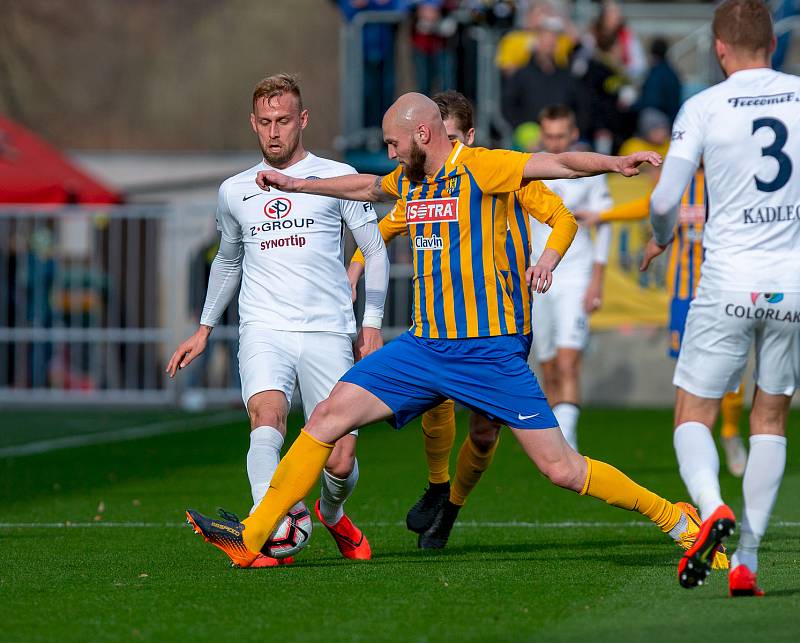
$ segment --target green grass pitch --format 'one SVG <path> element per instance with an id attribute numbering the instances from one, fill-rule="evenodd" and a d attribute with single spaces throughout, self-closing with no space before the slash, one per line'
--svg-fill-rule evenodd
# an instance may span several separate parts
<path id="1" fill-rule="evenodd" d="M 798 641 L 797 611 L 800 606 L 800 470 L 797 466 L 800 449 L 790 441 L 787 472 L 762 551 L 759 581 L 769 594 L 762 599 L 728 599 L 725 574 L 714 573 L 707 586 L 691 591 L 680 589 L 675 576 L 679 550 L 667 537 L 638 516 L 553 487 L 529 463 L 509 433 L 504 433 L 493 465 L 468 501 L 446 551 L 431 553 L 417 550 L 415 536 L 403 528 L 404 515 L 426 484 L 419 421 L 396 433 L 384 424 L 363 429 L 359 440 L 361 480 L 346 509 L 369 537 L 375 558 L 367 563 L 341 560 L 331 538 L 317 522 L 311 543 L 292 567 L 256 570 L 231 570 L 222 554 L 192 534 L 182 521 L 186 506 L 210 513 L 220 506 L 243 513 L 249 508 L 249 490 L 244 465 L 248 439 L 245 421 L 230 413 L 218 420 L 174 413 L 71 411 L 57 412 L 2 412 L 0 448 L 77 432 L 87 434 L 156 423 L 189 428 L 199 420 L 211 425 L 196 430 L 0 459 L 0 640 L 27 641 L 153 640 L 230 641 L 615 641 Z M 686 499 L 671 447 L 671 415 L 668 411 L 585 410 L 580 421 L 582 451 L 616 465 L 646 486 L 672 499 Z M 736 511 L 741 507 L 740 481 L 722 472 L 723 492 Z M 466 416 L 461 414 L 456 449 L 465 433 Z M 292 417 L 290 435 L 295 436 L 300 419 Z M 795 411 L 789 426 L 800 422 Z"/>

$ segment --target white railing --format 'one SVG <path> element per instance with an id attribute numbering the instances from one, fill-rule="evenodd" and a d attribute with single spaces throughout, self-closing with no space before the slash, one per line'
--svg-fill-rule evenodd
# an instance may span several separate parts
<path id="1" fill-rule="evenodd" d="M 195 330 L 205 295 L 208 271 L 215 252 L 217 233 L 213 225 L 213 203 L 188 207 L 146 206 L 60 207 L 0 207 L 0 406 L 54 404 L 200 405 L 241 402 L 238 374 L 238 315 L 235 301 L 213 333 L 206 353 L 172 381 L 164 373 L 167 360 L 179 342 Z M 388 339 L 408 328 L 411 298 L 408 241 L 401 239 L 389 249 L 393 260 L 385 332 Z"/>

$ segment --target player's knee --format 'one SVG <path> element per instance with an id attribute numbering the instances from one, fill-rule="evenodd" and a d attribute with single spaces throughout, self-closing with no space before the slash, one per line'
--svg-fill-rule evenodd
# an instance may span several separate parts
<path id="1" fill-rule="evenodd" d="M 281 410 L 269 405 L 259 405 L 249 409 L 251 428 L 265 426 L 269 426 L 281 430 L 286 425 L 287 413 L 285 410 Z"/>
<path id="2" fill-rule="evenodd" d="M 477 449 L 483 452 L 489 451 L 495 444 L 499 436 L 500 424 L 480 415 L 473 414 L 470 419 L 470 439 Z"/>
<path id="3" fill-rule="evenodd" d="M 337 404 L 333 402 L 329 398 L 321 402 L 316 406 L 304 428 L 307 433 L 320 440 L 333 443 L 353 427 L 341 427 L 342 413 L 337 408 Z"/>
<path id="4" fill-rule="evenodd" d="M 582 487 L 584 480 L 579 480 L 580 472 L 570 458 L 565 457 L 557 461 L 549 462 L 540 468 L 541 472 L 555 485 L 564 488 L 579 491 Z"/>
<path id="5" fill-rule="evenodd" d="M 752 433 L 767 433 L 782 434 L 784 430 L 786 421 L 786 412 L 781 408 L 755 405 L 751 412 L 750 418 L 751 430 Z"/>

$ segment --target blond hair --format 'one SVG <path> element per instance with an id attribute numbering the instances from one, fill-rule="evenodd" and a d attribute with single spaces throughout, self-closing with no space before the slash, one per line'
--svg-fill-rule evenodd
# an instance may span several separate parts
<path id="1" fill-rule="evenodd" d="M 254 88 L 252 102 L 254 111 L 257 103 L 260 99 L 264 98 L 269 102 L 272 98 L 286 94 L 292 94 L 297 98 L 300 111 L 303 111 L 303 103 L 297 75 L 286 73 L 280 73 L 265 78 L 258 82 Z"/>

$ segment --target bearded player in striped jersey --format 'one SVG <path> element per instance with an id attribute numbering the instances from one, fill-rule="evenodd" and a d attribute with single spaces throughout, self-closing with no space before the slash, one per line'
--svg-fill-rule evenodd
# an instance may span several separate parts
<path id="1" fill-rule="evenodd" d="M 428 488 L 407 513 L 406 524 L 409 530 L 418 534 L 418 547 L 425 549 L 440 549 L 446 545 L 457 517 L 468 497 L 492 462 L 498 445 L 501 425 L 478 413 L 470 413 L 468 435 L 458 452 L 455 477 L 451 486 L 449 470 L 449 458 L 454 445 L 456 430 L 454 401 L 448 400 L 422 414 L 422 431 L 428 469 Z M 530 292 L 524 282 L 525 274 L 531 263 L 531 224 L 529 218 L 548 230 L 535 257 L 540 256 L 546 248 L 555 250 L 559 257 L 563 256 L 573 239 L 577 227 L 574 218 L 563 202 L 540 181 L 531 181 L 524 188 L 508 194 L 509 212 L 506 250 L 508 257 L 508 281 L 514 298 L 518 300 L 515 310 L 528 346 L 530 347 L 531 325 Z M 433 95 L 432 100 L 437 104 L 450 141 L 470 146 L 474 143 L 473 108 L 468 98 L 453 90 Z M 398 200 L 389 214 L 380 221 L 379 228 L 386 244 L 399 235 L 409 236 L 409 228 L 402 199 Z M 363 254 L 358 250 L 351 260 L 348 275 L 353 287 L 364 272 Z"/>

